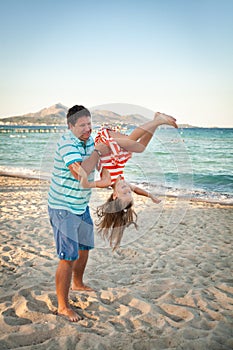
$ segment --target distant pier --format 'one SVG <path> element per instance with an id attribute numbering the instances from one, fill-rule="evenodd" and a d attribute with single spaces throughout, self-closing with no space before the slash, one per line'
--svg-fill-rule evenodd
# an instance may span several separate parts
<path id="1" fill-rule="evenodd" d="M 67 126 L 65 125 L 35 125 L 31 126 L 25 125 L 0 125 L 0 133 L 60 133 L 65 131 L 66 129 L 67 131 Z"/>

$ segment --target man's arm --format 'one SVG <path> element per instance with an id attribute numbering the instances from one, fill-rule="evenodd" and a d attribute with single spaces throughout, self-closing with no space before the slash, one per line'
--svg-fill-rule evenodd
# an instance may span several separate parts
<path id="1" fill-rule="evenodd" d="M 99 160 L 99 156 L 97 152 L 93 152 L 88 159 L 87 159 L 81 163 L 79 162 L 75 162 L 69 165 L 68 167 L 75 179 L 80 180 L 81 177 L 80 176 L 78 172 L 79 167 L 82 166 L 82 167 L 85 171 L 87 175 L 88 176 L 95 167 Z"/>
<path id="2" fill-rule="evenodd" d="M 81 165 L 84 170 L 88 176 L 95 167 L 97 164 L 100 158 L 100 155 L 98 152 L 94 151 L 93 151 L 91 155 L 87 159 L 80 163 L 81 162 L 76 162 L 69 165 L 68 167 L 74 177 L 78 180 L 80 180 L 80 177 L 77 170 L 79 170 L 78 169 L 77 165 Z M 97 145 L 96 145 L 95 149 L 99 151 L 101 154 L 101 155 L 105 155 L 109 153 L 109 148 L 105 144 L 101 143 Z M 76 167 L 75 165 L 76 163 Z"/>
<path id="3" fill-rule="evenodd" d="M 93 151 L 90 157 L 81 163 L 81 164 L 87 175 L 88 176 L 95 167 L 98 162 L 100 158 L 100 155 L 105 155 L 109 153 L 109 147 L 106 145 L 102 143 L 100 143 L 95 146 L 95 150 L 99 151 L 100 153 L 101 154 L 97 153 L 99 152 Z"/>
<path id="4" fill-rule="evenodd" d="M 111 177 L 109 172 L 107 169 L 103 168 L 100 180 L 98 180 L 90 182 L 88 180 L 87 174 L 83 168 L 79 163 L 76 162 L 71 165 L 73 165 L 72 170 L 73 171 L 75 172 L 75 176 L 79 175 L 80 183 L 83 188 L 105 188 L 110 186 L 111 184 Z"/>
<path id="5" fill-rule="evenodd" d="M 105 168 L 104 167 L 101 174 L 101 178 L 98 180 L 94 181 L 94 186 L 92 187 L 101 188 L 105 188 L 110 186 L 111 184 L 111 177 L 109 171 Z M 82 183 L 82 180 L 81 181 Z"/>

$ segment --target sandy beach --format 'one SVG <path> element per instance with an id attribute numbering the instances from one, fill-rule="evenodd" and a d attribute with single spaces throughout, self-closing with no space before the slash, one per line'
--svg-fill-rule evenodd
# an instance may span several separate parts
<path id="1" fill-rule="evenodd" d="M 123 246 L 113 253 L 101 239 L 96 236 L 96 248 L 91 252 L 85 276 L 85 282 L 94 288 L 96 292 L 70 292 L 70 303 L 83 318 L 79 323 L 71 323 L 64 318 L 56 315 L 57 304 L 54 279 L 58 260 L 56 256 L 52 230 L 49 223 L 46 202 L 48 185 L 46 181 L 0 176 L 1 191 L 0 256 L 1 265 L 0 292 L 0 349 L 55 349 L 142 350 L 167 349 L 210 350 L 233 349 L 233 260 L 232 256 L 233 236 L 233 211 L 231 206 L 193 201 L 187 199 L 163 198 L 161 204 L 157 205 L 145 198 L 135 198 L 135 208 L 138 215 L 139 230 L 130 227 L 124 237 Z M 94 190 L 90 206 L 94 219 L 96 206 L 104 201 L 110 192 L 106 190 Z"/>

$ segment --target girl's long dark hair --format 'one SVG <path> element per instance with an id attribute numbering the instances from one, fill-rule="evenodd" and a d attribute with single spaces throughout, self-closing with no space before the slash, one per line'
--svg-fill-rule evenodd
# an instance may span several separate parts
<path id="1" fill-rule="evenodd" d="M 98 220 L 96 223 L 97 228 L 97 232 L 102 236 L 102 238 L 106 239 L 110 242 L 110 246 L 115 250 L 120 244 L 124 231 L 130 224 L 134 224 L 135 228 L 138 228 L 136 223 L 137 219 L 137 215 L 132 207 L 133 203 L 131 201 L 126 207 L 122 201 L 118 198 L 114 200 L 112 193 L 111 195 L 105 203 L 97 208 L 97 214 Z"/>

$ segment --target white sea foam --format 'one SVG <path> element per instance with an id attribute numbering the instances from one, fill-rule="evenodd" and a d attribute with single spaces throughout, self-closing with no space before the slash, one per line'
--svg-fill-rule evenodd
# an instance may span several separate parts
<path id="1" fill-rule="evenodd" d="M 46 180 L 50 179 L 50 174 L 39 170 L 26 168 L 24 167 L 3 166 L 0 166 L 0 175 L 11 176 L 23 178 L 30 178 Z"/>
<path id="2" fill-rule="evenodd" d="M 148 183 L 135 183 L 134 184 L 143 188 L 149 191 L 158 196 L 174 197 L 182 199 L 186 199 L 192 201 L 199 201 L 197 200 L 213 203 L 217 203 L 227 205 L 233 205 L 233 198 L 230 194 L 226 194 L 215 192 L 210 192 L 202 190 L 196 189 L 189 189 L 173 187 L 166 187 L 162 185 L 155 185 Z M 4 166 L 0 166 L 0 175 L 10 176 L 33 179 L 48 180 L 51 178 L 51 173 L 45 171 L 23 167 Z M 98 176 L 96 172 L 96 179 L 98 179 Z"/>
<path id="3" fill-rule="evenodd" d="M 217 203 L 227 205 L 232 205 L 233 203 L 233 197 L 229 194 L 225 194 L 217 192 L 210 192 L 199 189 L 191 189 L 171 187 L 160 186 L 158 185 L 153 185 L 146 183 L 139 183 L 141 184 L 133 183 L 143 188 L 148 191 L 152 192 L 154 195 L 161 196 L 173 197 L 181 199 L 186 199 L 192 201 L 202 201 L 212 203 Z"/>

